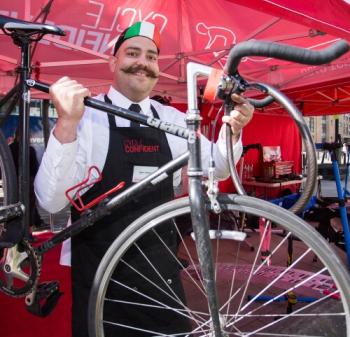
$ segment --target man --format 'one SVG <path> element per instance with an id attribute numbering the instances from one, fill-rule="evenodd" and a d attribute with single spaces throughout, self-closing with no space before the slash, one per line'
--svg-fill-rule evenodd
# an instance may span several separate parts
<path id="1" fill-rule="evenodd" d="M 84 178 L 89 166 L 95 165 L 99 167 L 104 177 L 102 183 L 94 186 L 83 195 L 86 203 L 106 191 L 120 181 L 126 181 L 126 188 L 143 176 L 140 167 L 159 167 L 184 152 L 186 141 L 147 127 L 130 126 L 130 122 L 122 118 L 114 117 L 92 109 L 84 109 L 83 98 L 90 95 L 89 90 L 68 77 L 64 77 L 51 86 L 50 93 L 58 114 L 58 120 L 52 133 L 35 182 L 36 193 L 41 206 L 53 213 L 58 211 L 66 205 L 64 191 Z M 115 46 L 113 55 L 110 59 L 109 66 L 113 76 L 112 84 L 107 95 L 101 95 L 97 98 L 131 110 L 136 103 L 141 113 L 184 126 L 184 115 L 174 108 L 149 99 L 149 95 L 157 82 L 159 74 L 158 59 L 160 45 L 159 32 L 153 24 L 146 22 L 137 22 L 122 33 Z M 160 204 L 173 198 L 173 181 L 170 177 L 140 200 L 133 200 L 72 239 L 72 255 L 73 337 L 87 337 L 87 322 L 86 318 L 89 292 L 95 272 L 100 260 L 109 246 L 125 227 L 142 214 Z M 243 98 L 236 95 L 232 98 L 237 104 L 231 115 L 223 118 L 223 122 L 231 124 L 233 136 L 235 158 L 239 158 L 242 150 L 240 139 L 241 129 L 252 119 L 253 107 Z M 224 137 L 222 133 L 214 151 L 214 157 L 217 167 L 215 174 L 220 178 L 225 178 L 229 175 L 225 151 Z M 202 137 L 203 163 L 207 168 L 210 149 L 209 141 Z M 165 327 L 187 325 L 184 320 L 171 317 L 162 320 Z M 149 145 L 153 152 L 130 151 L 130 145 Z M 119 331 L 114 335 L 123 336 L 138 336 L 137 331 Z M 73 221 L 79 217 L 76 211 L 72 210 Z M 182 288 L 177 279 L 178 292 L 181 297 Z M 157 318 L 155 314 L 152 319 L 158 327 Z M 136 313 L 129 313 L 129 317 L 136 317 Z M 121 316 L 122 310 L 117 310 Z"/>

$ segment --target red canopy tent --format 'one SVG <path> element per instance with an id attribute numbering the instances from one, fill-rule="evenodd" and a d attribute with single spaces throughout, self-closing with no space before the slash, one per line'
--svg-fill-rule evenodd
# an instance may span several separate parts
<path id="1" fill-rule="evenodd" d="M 261 12 L 283 18 L 290 21 L 305 25 L 336 36 L 348 39 L 350 34 L 349 9 L 350 0 L 326 0 L 318 1 L 313 0 L 309 1 L 297 0 L 251 0 L 247 1 L 243 0 L 230 0 L 231 2 L 257 10 Z"/>
<path id="2" fill-rule="evenodd" d="M 251 38 L 274 41 L 300 46 L 316 50 L 329 45 L 340 37 L 349 38 L 350 30 L 346 14 L 350 10 L 350 6 L 342 0 L 312 1 L 259 1 L 220 0 L 212 1 L 178 0 L 174 1 L 142 0 L 119 1 L 99 0 L 90 1 L 86 0 L 71 1 L 67 0 L 20 0 L 6 1 L 2 0 L 0 6 L 0 10 L 2 14 L 28 20 L 36 19 L 42 10 L 49 3 L 46 22 L 59 25 L 68 33 L 64 38 L 45 37 L 36 48 L 33 61 L 37 76 L 42 80 L 51 82 L 61 76 L 68 75 L 78 79 L 90 87 L 95 92 L 101 91 L 109 82 L 110 75 L 106 63 L 115 40 L 123 29 L 138 20 L 147 20 L 153 22 L 160 28 L 162 35 L 162 42 L 160 62 L 161 77 L 155 93 L 171 96 L 174 102 L 186 102 L 186 78 L 185 67 L 188 60 L 222 68 L 226 61 L 227 53 L 234 44 Z M 241 73 L 251 80 L 265 82 L 276 85 L 284 90 L 288 90 L 332 81 L 333 85 L 338 85 L 349 79 L 349 54 L 329 65 L 317 68 L 264 58 L 247 58 L 242 62 Z M 12 84 L 15 74 L 14 70 L 18 59 L 18 51 L 7 36 L 0 35 L 0 64 L 1 78 L 0 91 L 5 92 Z M 348 111 L 348 107 L 344 107 L 342 112 Z"/>

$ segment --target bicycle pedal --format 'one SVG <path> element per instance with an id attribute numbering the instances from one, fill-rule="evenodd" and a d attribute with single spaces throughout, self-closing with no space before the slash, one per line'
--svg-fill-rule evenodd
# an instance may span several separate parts
<path id="1" fill-rule="evenodd" d="M 35 295 L 31 303 L 26 306 L 27 310 L 31 313 L 37 316 L 41 317 L 45 317 L 49 315 L 57 305 L 59 299 L 63 293 L 59 291 L 59 281 L 51 281 L 49 282 L 45 282 L 38 285 Z"/>

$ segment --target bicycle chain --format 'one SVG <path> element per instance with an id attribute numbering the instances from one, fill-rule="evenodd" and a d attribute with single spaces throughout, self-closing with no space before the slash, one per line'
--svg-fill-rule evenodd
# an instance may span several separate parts
<path id="1" fill-rule="evenodd" d="M 27 255 L 20 264 L 29 263 L 29 272 L 28 279 L 22 286 L 10 285 L 6 284 L 6 271 L 4 270 L 7 266 L 2 263 L 0 273 L 0 291 L 4 293 L 9 296 L 17 298 L 24 297 L 32 292 L 36 287 L 38 283 L 41 272 L 41 258 L 38 254 L 35 248 L 26 240 L 23 240 L 15 246 L 17 248 L 8 248 L 11 249 L 21 249 L 21 253 L 25 253 Z M 23 271 L 22 267 L 18 266 L 22 272 Z M 20 282 L 24 282 L 22 279 Z M 16 281 L 16 279 L 13 280 Z"/>

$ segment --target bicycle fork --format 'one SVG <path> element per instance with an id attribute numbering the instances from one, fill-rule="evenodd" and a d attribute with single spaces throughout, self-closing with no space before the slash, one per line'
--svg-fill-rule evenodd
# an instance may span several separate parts
<path id="1" fill-rule="evenodd" d="M 219 312 L 219 306 L 215 281 L 215 275 L 211 245 L 209 234 L 209 221 L 205 209 L 205 205 L 202 196 L 202 190 L 201 179 L 197 176 L 192 176 L 189 171 L 189 194 L 192 207 L 191 208 L 191 216 L 193 225 L 193 229 L 195 237 L 195 242 L 198 255 L 201 272 L 206 293 L 208 297 L 209 310 L 212 320 L 212 326 L 214 333 L 213 337 L 226 337 L 222 334 L 222 330 Z"/>

